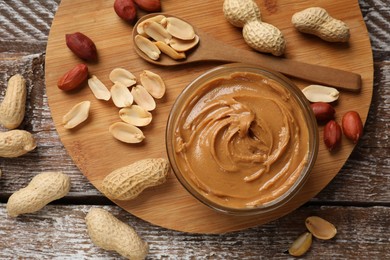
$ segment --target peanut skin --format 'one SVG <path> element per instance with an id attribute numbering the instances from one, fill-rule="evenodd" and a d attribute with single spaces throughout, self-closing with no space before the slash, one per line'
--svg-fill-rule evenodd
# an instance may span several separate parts
<path id="1" fill-rule="evenodd" d="M 16 74 L 9 79 L 8 84 L 7 90 L 3 101 L 0 105 L 0 124 L 4 126 L 5 128 L 10 129 L 15 129 L 20 125 L 23 120 L 25 113 L 25 107 L 27 92 L 25 79 L 19 74 Z"/>
<path id="2" fill-rule="evenodd" d="M 0 157 L 11 158 L 22 156 L 28 152 L 33 150 L 36 146 L 36 142 L 32 134 L 24 130 L 11 130 L 6 132 L 0 132 Z"/>
<path id="3" fill-rule="evenodd" d="M 342 126 L 343 132 L 346 137 L 351 140 L 356 144 L 363 134 L 363 124 L 359 114 L 355 111 L 349 111 L 343 115 L 342 122 Z"/>
<path id="4" fill-rule="evenodd" d="M 16 217 L 21 214 L 32 213 L 38 211 L 52 201 L 56 200 L 65 196 L 69 192 L 70 186 L 70 178 L 65 174 L 58 172 L 45 172 L 39 174 L 34 177 L 26 187 L 19 190 L 10 196 L 6 207 L 9 216 Z"/>
<path id="5" fill-rule="evenodd" d="M 91 208 L 86 217 L 87 232 L 94 244 L 106 250 L 113 250 L 127 258 L 136 260 L 141 259 L 145 259 L 149 249 L 147 242 L 143 241 L 132 227 L 121 221 L 105 210 L 100 208 Z"/>

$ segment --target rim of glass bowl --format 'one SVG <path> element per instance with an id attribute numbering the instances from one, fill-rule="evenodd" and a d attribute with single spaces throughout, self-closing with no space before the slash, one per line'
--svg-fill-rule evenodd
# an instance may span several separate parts
<path id="1" fill-rule="evenodd" d="M 317 158 L 319 141 L 317 123 L 308 101 L 298 87 L 290 80 L 281 74 L 277 72 L 258 66 L 240 63 L 232 63 L 213 68 L 200 75 L 187 85 L 177 97 L 172 107 L 168 117 L 166 128 L 166 148 L 169 160 L 173 171 L 176 177 L 183 187 L 195 198 L 202 203 L 216 211 L 232 215 L 240 215 L 244 216 L 251 215 L 258 215 L 263 213 L 267 213 L 284 205 L 293 198 L 301 189 L 306 182 L 311 172 Z M 269 202 L 256 207 L 238 208 L 232 208 L 221 205 L 209 200 L 209 199 L 192 187 L 192 186 L 181 173 L 176 163 L 174 147 L 173 143 L 176 124 L 180 112 L 180 108 L 188 102 L 187 97 L 194 91 L 203 86 L 208 82 L 224 75 L 226 76 L 236 72 L 247 72 L 259 74 L 270 78 L 280 83 L 287 88 L 297 101 L 303 111 L 306 120 L 309 133 L 309 149 L 308 162 L 299 178 L 290 189 L 281 196 Z"/>

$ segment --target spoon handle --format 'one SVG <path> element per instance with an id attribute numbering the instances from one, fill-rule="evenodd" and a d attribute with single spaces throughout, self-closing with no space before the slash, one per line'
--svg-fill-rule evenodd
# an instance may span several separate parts
<path id="1" fill-rule="evenodd" d="M 277 71 L 281 72 L 283 74 L 310 81 L 316 83 L 356 92 L 360 91 L 362 83 L 361 76 L 358 74 L 351 72 L 323 66 L 301 62 L 289 59 L 281 58 L 276 58 L 270 56 L 270 57 L 261 57 L 261 63 L 268 68 Z"/>
<path id="2" fill-rule="evenodd" d="M 248 63 L 261 66 L 281 73 L 290 76 L 310 81 L 316 83 L 356 92 L 360 91 L 362 83 L 361 76 L 358 74 L 351 72 L 324 66 L 306 63 L 289 59 L 271 56 L 251 51 L 230 47 L 223 43 L 214 44 L 214 47 L 207 50 L 208 53 L 203 57 L 215 60 Z"/>

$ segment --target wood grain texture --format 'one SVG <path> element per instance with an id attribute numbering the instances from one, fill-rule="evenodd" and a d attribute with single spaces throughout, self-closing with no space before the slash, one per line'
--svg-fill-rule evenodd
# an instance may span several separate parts
<path id="1" fill-rule="evenodd" d="M 112 1 L 85 1 L 81 3 L 63 0 L 55 17 L 52 25 L 48 42 L 45 71 L 45 76 L 50 107 L 56 128 L 64 145 L 76 164 L 96 188 L 101 189 L 101 182 L 105 176 L 115 169 L 147 157 L 166 157 L 165 146 L 165 126 L 170 109 L 177 96 L 187 84 L 199 75 L 216 65 L 203 63 L 170 68 L 162 68 L 146 63 L 137 56 L 130 41 L 132 27 L 120 20 L 112 9 Z M 132 201 L 114 201 L 120 206 L 139 217 L 154 224 L 173 229 L 190 232 L 215 233 L 236 230 L 264 223 L 284 215 L 300 206 L 323 189 L 338 172 L 350 154 L 354 146 L 351 142 L 344 140 L 341 149 L 335 153 L 330 153 L 325 147 L 321 136 L 319 155 L 311 175 L 306 184 L 296 197 L 284 206 L 266 214 L 249 217 L 233 217 L 214 212 L 190 196 L 171 173 L 166 184 L 147 190 L 138 198 Z M 112 83 L 107 80 L 109 72 L 115 67 L 124 67 L 138 76 L 143 69 L 149 69 L 161 75 L 168 87 L 166 98 L 157 104 L 157 108 L 153 113 L 153 124 L 143 129 L 146 139 L 141 145 L 127 145 L 114 140 L 107 130 L 110 124 L 120 121 L 117 108 L 110 102 L 105 103 L 95 99 L 87 87 L 83 88 L 75 93 L 66 93 L 55 87 L 58 78 L 70 68 L 81 61 L 65 47 L 64 35 L 77 31 L 85 33 L 96 43 L 99 54 L 99 63 L 89 64 L 90 74 L 96 75 L 109 87 Z M 338 122 L 345 112 L 352 109 L 358 111 L 365 122 L 372 95 L 373 69 L 371 47 L 358 4 L 355 0 L 351 0 L 330 4 L 326 1 L 315 3 L 325 8 L 336 17 L 345 21 L 351 27 L 351 38 L 348 44 L 330 44 L 317 38 L 301 34 L 292 27 L 288 18 L 297 11 L 313 5 L 310 0 L 292 4 L 288 1 L 278 1 L 277 10 L 263 13 L 263 20 L 270 22 L 282 30 L 288 42 L 286 57 L 295 60 L 352 71 L 361 75 L 363 83 L 361 93 L 343 92 L 336 107 Z M 167 1 L 163 4 L 164 12 L 180 16 L 197 27 L 224 42 L 238 48 L 249 49 L 242 39 L 241 32 L 232 26 L 225 20 L 221 9 L 223 1 L 199 1 L 195 3 L 189 0 L 176 3 Z M 65 112 L 77 103 L 86 100 L 91 100 L 91 114 L 86 124 L 72 131 L 62 128 L 62 118 Z M 306 86 L 309 82 L 295 81 L 300 86 Z M 259 2 L 261 9 L 267 9 L 264 3 Z M 195 7 L 199 12 L 191 12 Z M 105 30 L 106 34 L 101 34 L 101 30 Z M 213 12 L 209 17 L 206 12 Z"/>
<path id="2" fill-rule="evenodd" d="M 131 215 L 115 206 L 106 207 L 122 220 L 126 220 L 131 224 L 153 245 L 148 259 L 233 259 L 237 258 L 250 259 L 290 259 L 282 252 L 303 230 L 301 219 L 313 214 L 317 214 L 331 220 L 343 234 L 344 238 L 315 244 L 304 259 L 389 259 L 389 224 L 385 216 L 389 216 L 390 198 L 390 170 L 389 166 L 390 106 L 388 101 L 390 97 L 390 49 L 388 37 L 390 14 L 387 0 L 360 0 L 359 3 L 369 32 L 373 50 L 375 65 L 374 89 L 372 102 L 366 122 L 364 135 L 339 173 L 325 189 L 311 200 L 308 204 L 323 205 L 332 204 L 331 211 L 326 207 L 303 207 L 280 219 L 260 227 L 222 235 L 195 235 L 173 231 L 151 225 Z M 52 1 L 10 1 L 0 0 L 0 10 L 6 5 L 12 6 L 12 16 L 17 16 L 21 8 L 28 15 L 36 10 L 30 10 L 26 3 L 34 2 L 34 9 L 47 9 L 48 16 L 37 22 L 30 18 L 17 24 L 10 16 L 1 16 L 2 25 L 13 26 L 21 31 L 25 30 L 27 20 L 33 23 L 46 23 L 45 27 L 40 25 L 46 38 L 42 37 L 40 41 L 31 41 L 31 37 L 24 33 L 10 35 L 0 29 L 0 102 L 4 96 L 6 80 L 15 73 L 21 73 L 27 78 L 29 90 L 28 107 L 29 111 L 21 127 L 33 132 L 38 141 L 38 150 L 19 158 L 11 159 L 0 158 L 0 168 L 3 172 L 0 182 L 0 232 L 2 239 L 0 245 L 0 259 L 119 259 L 118 255 L 95 248 L 85 236 L 82 218 L 90 206 L 78 206 L 73 204 L 92 204 L 111 203 L 101 197 L 100 193 L 91 185 L 74 164 L 64 148 L 55 129 L 47 103 L 44 80 L 44 66 L 46 43 L 51 22 L 60 0 Z M 68 203 L 68 206 L 57 205 L 49 206 L 37 215 L 29 215 L 14 221 L 7 218 L 5 212 L 5 203 L 12 192 L 26 185 L 31 178 L 39 172 L 52 169 L 61 169 L 71 176 L 73 186 L 70 193 L 65 199 L 54 203 Z M 277 1 L 267 1 L 270 10 L 277 8 Z"/>
<path id="3" fill-rule="evenodd" d="M 306 230 L 304 223 L 306 217 L 314 215 L 325 218 L 334 224 L 339 232 L 334 239 L 326 241 L 314 239 L 312 246 L 305 256 L 306 259 L 388 259 L 390 255 L 388 248 L 390 244 L 390 239 L 385 230 L 390 224 L 389 218 L 380 217 L 390 215 L 390 209 L 383 207 L 375 207 L 360 209 L 352 207 L 346 207 L 341 209 L 337 207 L 320 207 L 314 206 L 302 208 L 286 217 L 259 227 L 233 233 L 214 235 L 190 234 L 160 228 L 156 226 L 149 225 L 115 206 L 104 206 L 104 208 L 121 220 L 134 227 L 138 234 L 149 243 L 150 249 L 148 259 L 288 259 L 288 254 L 284 253 L 296 238 Z M 7 238 L 0 245 L 0 259 L 7 259 L 17 258 L 30 259 L 120 259 L 116 253 L 103 250 L 93 245 L 86 232 L 85 217 L 91 206 L 82 205 L 78 206 L 61 206 L 48 206 L 38 214 L 29 214 L 16 219 L 6 217 L 4 209 L 0 208 L 0 215 L 3 219 L 0 223 L 0 235 Z M 35 235 L 35 242 L 31 243 L 31 233 Z"/>

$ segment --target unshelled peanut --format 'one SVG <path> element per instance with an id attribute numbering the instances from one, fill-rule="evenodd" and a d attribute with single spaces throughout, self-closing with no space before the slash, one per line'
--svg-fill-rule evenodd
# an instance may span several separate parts
<path id="1" fill-rule="evenodd" d="M 245 42 L 252 48 L 260 52 L 271 53 L 276 56 L 280 56 L 284 53 L 286 44 L 283 34 L 278 28 L 273 25 L 266 23 L 261 20 L 261 16 L 260 9 L 254 0 L 225 0 L 223 4 L 223 10 L 225 18 L 233 25 L 237 27 L 243 27 L 243 31 L 242 31 Z"/>
<path id="2" fill-rule="evenodd" d="M 147 242 L 143 241 L 132 227 L 121 221 L 105 210 L 100 208 L 91 208 L 85 218 L 87 227 L 88 234 L 94 244 L 106 250 L 112 250 L 127 258 L 132 260 L 145 259 L 148 253 L 149 249 Z"/>
<path id="3" fill-rule="evenodd" d="M 130 200 L 136 198 L 141 192 L 147 188 L 159 185 L 165 182 L 170 168 L 168 160 L 161 158 L 150 158 L 141 160 L 129 165 L 113 171 L 103 179 L 102 188 L 103 193 L 112 199 L 123 200 Z"/>
<path id="4" fill-rule="evenodd" d="M 7 88 L 5 96 L 2 103 L 0 105 L 0 124 L 4 126 L 5 128 L 10 129 L 15 129 L 20 125 L 23 120 L 25 113 L 25 108 L 27 92 L 25 79 L 20 74 L 16 74 L 9 79 Z"/>
<path id="5" fill-rule="evenodd" d="M 12 130 L 5 132 L 0 132 L 0 157 L 12 158 L 21 156 L 31 151 L 36 148 L 36 142 L 32 134 L 24 130 Z"/>
<path id="6" fill-rule="evenodd" d="M 331 42 L 347 42 L 350 37 L 350 33 L 349 28 L 347 24 L 330 16 L 328 12 L 324 8 L 318 7 L 311 7 L 296 13 L 292 17 L 292 22 L 296 29 L 301 32 L 315 35 L 326 41 Z"/>
<path id="7" fill-rule="evenodd" d="M 9 216 L 13 217 L 17 217 L 19 215 L 29 213 L 33 213 L 41 209 L 49 203 L 53 201 L 63 197 L 69 192 L 70 188 L 70 180 L 69 176 L 60 172 L 46 172 L 38 174 L 34 177 L 26 187 L 19 190 L 10 196 L 6 206 L 7 210 Z"/>

